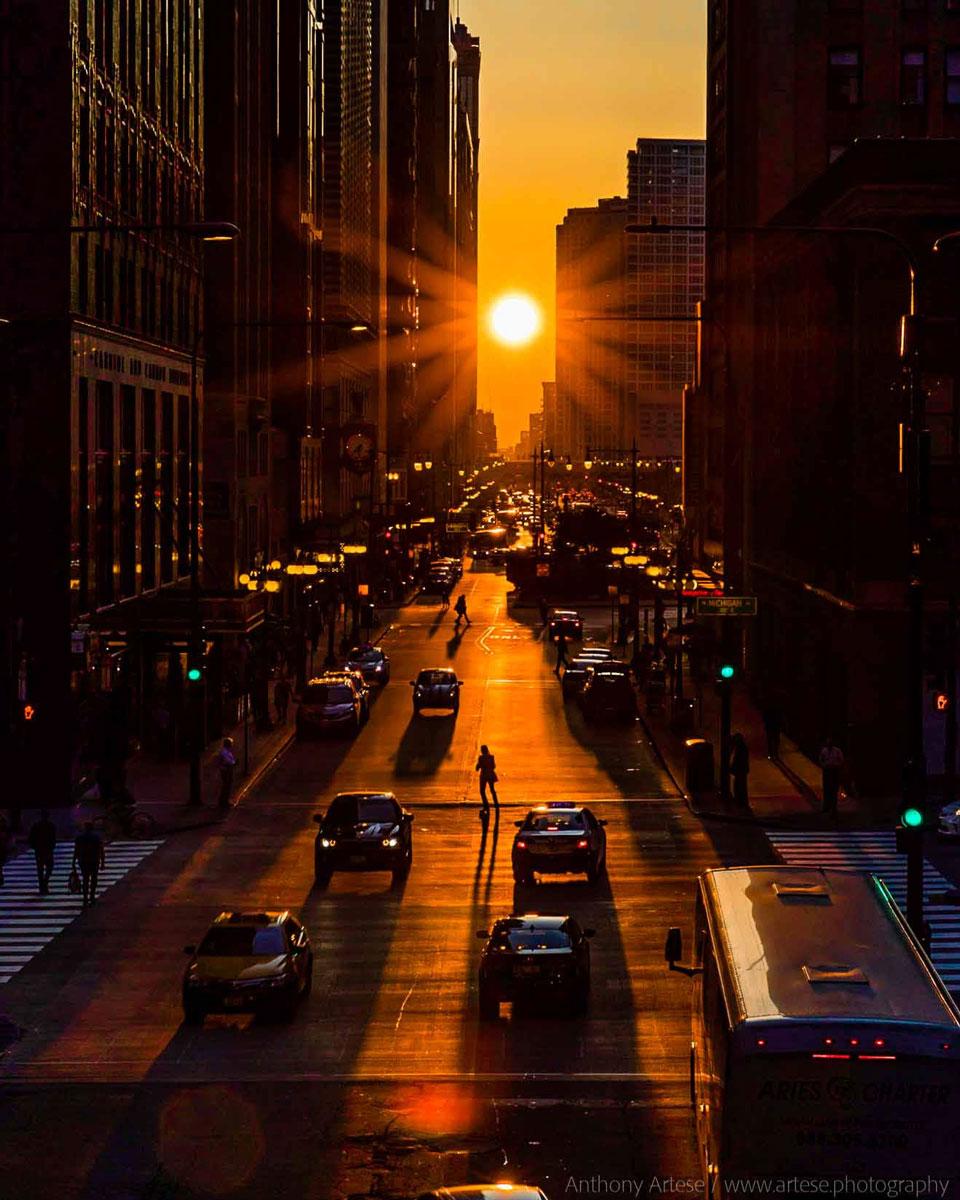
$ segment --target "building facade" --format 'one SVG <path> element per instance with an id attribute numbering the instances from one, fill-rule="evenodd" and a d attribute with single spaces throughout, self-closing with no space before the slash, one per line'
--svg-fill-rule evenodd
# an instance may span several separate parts
<path id="1" fill-rule="evenodd" d="M 454 398 L 454 429 L 450 457 L 454 464 L 471 464 L 474 459 L 473 431 L 477 404 L 477 349 L 478 317 L 477 299 L 479 215 L 478 211 L 480 138 L 479 127 L 480 42 L 458 18 L 453 29 L 453 45 L 456 57 L 456 81 L 455 218 L 456 240 L 455 283 L 455 320 L 456 324 Z"/>
<path id="2" fill-rule="evenodd" d="M 181 656 L 156 615 L 161 595 L 183 584 L 189 567 L 191 496 L 200 446 L 202 375 L 190 368 L 199 324 L 201 261 L 198 239 L 183 227 L 204 216 L 202 36 L 201 4 L 193 0 L 174 6 L 151 0 L 45 5 L 8 0 L 0 27 L 0 59 L 18 64 L 0 83 L 0 227 L 38 229 L 35 235 L 5 237 L 0 270 L 0 309 L 10 323 L 3 328 L 4 504 L 10 537 L 3 546 L 3 765 L 8 782 L 54 804 L 70 802 L 72 781 L 100 760 L 123 754 L 129 735 L 143 732 L 147 694 L 180 670 Z M 150 232 L 68 232 L 71 227 L 160 225 Z"/>

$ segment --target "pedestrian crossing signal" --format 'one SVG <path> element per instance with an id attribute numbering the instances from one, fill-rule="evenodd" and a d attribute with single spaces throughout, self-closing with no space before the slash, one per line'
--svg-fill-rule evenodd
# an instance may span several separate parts
<path id="1" fill-rule="evenodd" d="M 921 811 L 915 807 L 912 806 L 905 809 L 901 814 L 900 820 L 903 826 L 911 829 L 920 827 L 923 823 L 923 815 Z"/>
<path id="2" fill-rule="evenodd" d="M 32 721 L 35 715 L 35 708 L 30 704 L 25 704 L 23 708 L 23 717 L 25 721 Z"/>
<path id="3" fill-rule="evenodd" d="M 200 682 L 202 678 L 202 670 L 196 666 L 191 666 L 187 672 L 187 678 L 189 682 L 194 683 Z"/>
<path id="4" fill-rule="evenodd" d="M 945 692 L 940 692 L 936 695 L 935 700 L 936 708 L 938 712 L 943 712 L 947 711 L 950 705 L 949 697 Z"/>

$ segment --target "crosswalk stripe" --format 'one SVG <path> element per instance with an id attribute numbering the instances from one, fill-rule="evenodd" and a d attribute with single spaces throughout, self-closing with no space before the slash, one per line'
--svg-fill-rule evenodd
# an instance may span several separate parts
<path id="1" fill-rule="evenodd" d="M 896 850 L 896 836 L 893 831 L 869 832 L 812 832 L 767 830 L 765 835 L 786 865 L 825 867 L 846 867 L 875 873 L 883 879 L 900 908 L 906 908 L 907 869 L 902 855 Z M 926 902 L 925 914 L 931 930 L 931 959 L 949 990 L 960 995 L 960 909 L 956 906 Z M 959 890 L 928 862 L 924 862 L 923 885 L 925 896 Z"/>
<path id="2" fill-rule="evenodd" d="M 67 884 L 73 860 L 73 844 L 61 843 L 56 847 L 49 894 L 39 896 L 35 861 L 32 853 L 25 854 L 4 865 L 4 884 L 0 889 L 0 985 L 9 982 L 42 950 L 75 920 L 83 910 L 81 897 L 68 891 Z M 100 897 L 164 844 L 162 838 L 146 841 L 110 843 L 106 848 L 107 864 L 98 874 L 96 895 Z"/>

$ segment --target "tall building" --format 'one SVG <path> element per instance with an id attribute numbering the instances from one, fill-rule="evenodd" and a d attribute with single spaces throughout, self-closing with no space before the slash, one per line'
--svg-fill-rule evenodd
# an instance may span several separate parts
<path id="1" fill-rule="evenodd" d="M 543 381 L 542 386 L 542 427 L 543 439 L 546 446 L 551 447 L 558 442 L 557 435 L 557 386 L 555 381 Z"/>
<path id="2" fill-rule="evenodd" d="M 626 308 L 633 320 L 627 358 L 626 394 L 621 447 L 635 440 L 642 455 L 679 457 L 681 453 L 683 388 L 693 380 L 697 345 L 696 308 L 704 293 L 704 241 L 703 234 L 679 233 L 640 235 L 630 238 L 627 255 Z M 701 225 L 704 221 L 705 145 L 704 141 L 640 138 L 628 157 L 628 207 L 631 221 L 646 225 L 654 218 L 662 224 Z"/>
<path id="3" fill-rule="evenodd" d="M 472 434 L 477 403 L 477 321 L 479 157 L 480 150 L 479 119 L 480 42 L 458 18 L 453 29 L 453 44 L 456 57 L 456 140 L 455 163 L 456 178 L 455 207 L 456 246 L 455 279 L 455 339 L 454 422 L 453 444 L 450 448 L 451 461 L 459 464 L 473 462 L 474 450 Z"/>
<path id="4" fill-rule="evenodd" d="M 493 412 L 486 410 L 478 409 L 476 413 L 476 431 L 477 463 L 487 462 L 496 456 L 498 448 L 498 440 L 495 419 Z"/>
<path id="5" fill-rule="evenodd" d="M 38 229 L 31 235 L 4 236 L 0 267 L 0 354 L 5 538 L 0 552 L 2 651 L 2 768 L 7 785 L 15 794 L 41 796 L 49 804 L 69 803 L 72 778 L 107 755 L 123 756 L 128 736 L 145 732 L 145 700 L 155 682 L 178 675 L 182 640 L 167 619 L 163 596 L 183 585 L 189 568 L 192 482 L 198 467 L 202 371 L 192 382 L 191 357 L 197 343 L 201 262 L 197 237 L 172 228 L 204 217 L 202 31 L 199 0 L 172 5 L 159 0 L 38 4 L 31 0 L 7 0 L 0 26 L 0 61 L 17 67 L 0 73 L 0 227 Z M 148 232 L 67 232 L 100 224 L 159 226 Z"/>
<path id="6" fill-rule="evenodd" d="M 633 335 L 629 322 L 620 319 L 626 311 L 626 277 L 628 237 L 623 230 L 629 218 L 628 204 L 622 197 L 601 199 L 595 207 L 570 209 L 556 232 L 556 397 L 552 431 L 554 452 L 582 460 L 588 448 L 623 446 L 628 349 Z"/>
<path id="7" fill-rule="evenodd" d="M 758 596 L 759 618 L 745 624 L 746 661 L 759 694 L 776 697 L 790 734 L 812 752 L 828 732 L 840 742 L 861 791 L 897 789 L 903 757 L 907 658 L 905 601 L 907 548 L 904 476 L 898 472 L 898 434 L 905 411 L 898 354 L 899 317 L 907 307 L 907 265 L 897 248 L 865 235 L 797 235 L 783 228 L 774 234 L 708 233 L 699 384 L 689 397 L 688 517 L 701 555 L 722 558 L 728 591 Z M 719 1 L 708 6 L 707 222 L 711 225 L 886 228 L 912 248 L 920 265 L 919 311 L 945 319 L 956 317 L 955 265 L 929 251 L 934 235 L 954 226 L 957 203 L 956 135 L 960 132 L 960 61 L 952 5 L 880 0 L 827 4 Z M 946 429 L 956 427 L 956 349 L 939 358 L 926 349 L 932 449 L 930 479 L 936 534 L 927 573 L 931 597 L 945 601 L 957 545 L 958 454 Z M 930 643 L 925 664 L 933 680 L 946 659 Z M 930 696 L 929 731 L 937 719 Z"/>

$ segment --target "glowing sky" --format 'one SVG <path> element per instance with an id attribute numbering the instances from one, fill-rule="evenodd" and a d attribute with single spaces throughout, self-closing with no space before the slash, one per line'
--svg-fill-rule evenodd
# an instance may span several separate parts
<path id="1" fill-rule="evenodd" d="M 638 136 L 704 137 L 705 0 L 460 0 L 460 17 L 481 40 L 479 406 L 495 411 L 501 447 L 516 442 L 529 412 L 540 408 L 540 382 L 554 377 L 555 227 L 569 207 L 594 204 L 598 197 L 626 193 L 626 155 Z M 545 320 L 541 336 L 520 349 L 501 346 L 489 335 L 486 318 L 489 305 L 504 291 L 528 291 L 542 306 Z"/>

